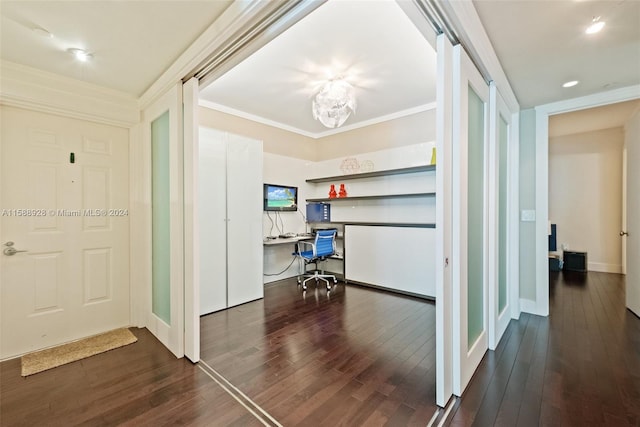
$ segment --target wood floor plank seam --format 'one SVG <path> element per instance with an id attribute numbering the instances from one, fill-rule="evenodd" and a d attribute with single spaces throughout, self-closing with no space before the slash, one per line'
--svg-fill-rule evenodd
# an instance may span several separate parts
<path id="1" fill-rule="evenodd" d="M 272 427 L 274 426 L 279 427 L 284 427 L 279 422 L 244 393 L 236 387 L 223 376 L 205 362 L 200 360 L 197 365 L 217 383 L 237 400 L 255 416 L 267 426 Z M 257 410 L 262 416 L 257 415 L 251 408 Z M 229 391 L 230 387 L 233 391 Z"/>

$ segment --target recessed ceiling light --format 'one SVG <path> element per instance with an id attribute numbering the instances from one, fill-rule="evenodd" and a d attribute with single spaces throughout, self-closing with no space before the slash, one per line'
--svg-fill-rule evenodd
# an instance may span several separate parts
<path id="1" fill-rule="evenodd" d="M 569 88 L 575 86 L 580 82 L 576 80 L 572 80 L 574 81 L 569 81 L 563 84 L 562 86 L 565 88 Z"/>
<path id="2" fill-rule="evenodd" d="M 82 62 L 86 62 L 90 59 L 92 58 L 92 54 L 82 49 L 76 48 L 71 48 L 67 50 L 67 51 L 73 55 L 76 59 Z"/>
<path id="3" fill-rule="evenodd" d="M 39 27 L 35 27 L 32 29 L 34 33 L 42 37 L 47 38 L 51 38 L 54 36 L 50 32 L 43 28 Z"/>
<path id="4" fill-rule="evenodd" d="M 586 34 L 594 34 L 602 30 L 605 25 L 605 21 L 601 21 L 599 15 L 598 17 L 594 17 L 591 23 L 587 28 L 586 31 L 585 29 Z"/>

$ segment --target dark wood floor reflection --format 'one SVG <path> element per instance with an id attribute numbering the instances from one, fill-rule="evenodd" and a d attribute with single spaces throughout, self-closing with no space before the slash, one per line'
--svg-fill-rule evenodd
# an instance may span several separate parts
<path id="1" fill-rule="evenodd" d="M 131 328 L 132 332 L 139 338 L 136 343 L 25 378 L 20 377 L 20 358 L 0 363 L 0 426 L 164 426 L 185 425 L 208 426 L 262 426 L 260 422 L 197 367 L 185 359 L 177 359 L 145 329 Z"/>
<path id="2" fill-rule="evenodd" d="M 640 320 L 625 308 L 624 275 L 589 272 L 588 274 L 574 273 L 552 273 L 550 277 L 550 314 L 548 318 L 523 314 L 518 322 L 512 321 L 496 351 L 487 353 L 461 400 L 456 405 L 449 425 L 456 426 L 640 426 Z"/>
<path id="3" fill-rule="evenodd" d="M 303 297 L 294 280 L 266 286 L 265 299 L 202 317 L 201 322 L 202 359 L 285 426 L 327 426 L 426 425 L 435 411 L 435 304 L 426 301 L 365 288 L 340 284 L 329 296 L 322 286 L 316 291 L 313 284 Z"/>

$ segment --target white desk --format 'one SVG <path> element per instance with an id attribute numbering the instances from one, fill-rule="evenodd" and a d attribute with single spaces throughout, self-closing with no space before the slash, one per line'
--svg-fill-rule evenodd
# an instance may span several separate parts
<path id="1" fill-rule="evenodd" d="M 279 237 L 275 239 L 266 239 L 268 238 L 263 239 L 263 245 L 268 246 L 274 245 L 278 245 L 290 243 L 295 243 L 302 240 L 313 240 L 315 236 L 311 235 L 306 236 L 298 236 L 290 238 L 281 238 Z"/>

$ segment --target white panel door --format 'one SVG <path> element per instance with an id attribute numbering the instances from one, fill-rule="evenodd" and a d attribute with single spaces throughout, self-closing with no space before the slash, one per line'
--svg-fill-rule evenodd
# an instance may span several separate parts
<path id="1" fill-rule="evenodd" d="M 208 128 L 200 127 L 199 134 L 199 161 L 198 194 L 199 198 L 198 213 L 200 257 L 200 314 L 202 315 L 227 308 L 227 209 L 225 197 L 227 184 L 226 173 L 226 133 Z"/>
<path id="2" fill-rule="evenodd" d="M 640 265 L 637 260 L 640 260 L 640 169 L 636 165 L 640 164 L 640 113 L 637 113 L 626 130 L 632 137 L 627 139 L 627 165 L 634 165 L 631 167 L 627 167 L 627 196 L 626 231 L 629 234 L 625 236 L 627 246 L 626 251 L 627 261 L 626 266 L 627 270 L 626 279 L 626 304 L 629 310 L 640 316 Z"/>
<path id="3" fill-rule="evenodd" d="M 452 277 L 453 293 L 453 393 L 460 396 L 488 348 L 488 276 L 490 253 L 488 242 L 488 188 L 487 169 L 488 147 L 489 91 L 487 85 L 460 45 L 454 47 L 454 103 L 453 126 L 454 130 L 452 151 L 453 161 L 452 203 L 453 207 L 453 272 Z"/>
<path id="4" fill-rule="evenodd" d="M 7 358 L 129 325 L 129 279 L 128 156 L 129 134 L 126 129 L 3 106 L 2 115 L 2 148 L 1 228 L 2 254 L 0 358 Z M 12 248 L 23 252 L 11 254 Z"/>
<path id="5" fill-rule="evenodd" d="M 227 151 L 227 189 L 226 193 L 227 211 L 227 264 L 228 306 L 230 307 L 264 297 L 263 275 L 263 246 L 262 239 L 263 167 L 262 156 L 263 142 L 232 134 L 228 134 Z"/>

